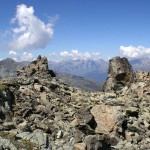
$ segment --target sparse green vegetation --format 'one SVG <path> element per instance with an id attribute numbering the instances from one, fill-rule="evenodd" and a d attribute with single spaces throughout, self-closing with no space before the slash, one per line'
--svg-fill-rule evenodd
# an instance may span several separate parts
<path id="1" fill-rule="evenodd" d="M 0 85 L 0 91 L 8 90 L 9 88 L 7 85 L 1 84 Z"/>
<path id="2" fill-rule="evenodd" d="M 6 139 L 9 139 L 12 143 L 17 149 L 23 149 L 21 148 L 28 150 L 32 150 L 36 148 L 36 144 L 31 142 L 28 140 L 22 139 L 24 140 L 19 141 L 21 140 L 16 140 L 14 135 L 12 135 L 7 132 L 0 132 L 0 136 Z M 40 150 L 38 148 L 35 150 Z"/>

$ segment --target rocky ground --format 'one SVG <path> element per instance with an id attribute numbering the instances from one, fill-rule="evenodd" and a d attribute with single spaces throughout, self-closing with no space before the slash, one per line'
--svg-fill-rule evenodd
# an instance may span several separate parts
<path id="1" fill-rule="evenodd" d="M 101 92 L 86 92 L 69 86 L 58 79 L 53 71 L 48 69 L 48 63 L 46 58 L 39 56 L 36 61 L 32 62 L 29 66 L 25 67 L 18 71 L 18 77 L 14 78 L 6 78 L 0 81 L 0 149 L 3 150 L 7 149 L 12 150 L 139 150 L 150 150 L 150 74 L 147 72 L 134 72 L 127 59 L 118 57 L 116 57 L 111 60 L 110 59 L 108 77 L 103 87 Z"/>

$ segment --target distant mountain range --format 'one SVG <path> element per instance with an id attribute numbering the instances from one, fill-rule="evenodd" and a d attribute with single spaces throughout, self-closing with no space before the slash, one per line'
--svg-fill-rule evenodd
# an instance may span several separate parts
<path id="1" fill-rule="evenodd" d="M 62 79 L 65 82 L 70 85 L 73 86 L 81 88 L 85 90 L 90 90 L 88 91 L 94 90 L 98 91 L 99 90 L 101 85 L 100 83 L 103 83 L 107 77 L 108 61 L 106 61 L 102 59 L 98 60 L 68 60 L 59 62 L 55 62 L 49 61 L 49 68 L 53 70 L 57 73 L 58 78 Z M 17 62 L 10 58 L 8 58 L 1 61 L 0 62 L 0 78 L 3 78 L 9 76 L 16 76 L 16 70 L 23 67 L 23 66 L 27 66 L 30 62 L 25 61 L 23 62 Z M 150 58 L 141 58 L 143 59 L 139 59 L 129 60 L 134 70 L 137 70 L 150 71 Z"/>
<path id="2" fill-rule="evenodd" d="M 0 77 L 2 78 L 10 76 L 16 76 L 16 70 L 18 70 L 18 69 L 28 65 L 30 63 L 26 61 L 18 62 L 17 62 L 10 58 L 6 58 L 8 59 L 5 59 L 1 61 L 0 62 Z"/>
<path id="3" fill-rule="evenodd" d="M 103 60 L 104 59 L 101 59 L 97 60 L 69 60 L 58 62 L 53 62 L 49 61 L 49 67 L 55 71 L 56 72 L 61 72 L 70 74 L 83 77 L 89 78 L 97 81 L 101 83 L 102 82 L 106 79 L 107 75 L 108 62 Z"/>
<path id="4" fill-rule="evenodd" d="M 146 71 L 150 71 L 150 58 L 141 58 L 139 59 L 134 59 L 129 61 L 133 67 L 134 70 L 139 70 Z"/>
<path id="5" fill-rule="evenodd" d="M 49 61 L 49 67 L 55 71 L 58 72 L 62 72 L 72 74 L 78 76 L 89 78 L 97 81 L 100 83 L 104 82 L 107 77 L 108 64 L 109 62 L 102 59 L 98 60 L 69 60 L 58 62 L 53 62 Z M 146 71 L 150 71 L 150 58 L 141 58 L 139 59 L 135 59 L 129 60 L 130 63 L 135 71 L 139 70 Z"/>
<path id="6" fill-rule="evenodd" d="M 89 78 L 83 77 L 78 76 L 65 73 L 57 73 L 56 76 L 60 79 L 64 81 L 64 83 L 66 83 L 71 86 L 74 87 L 76 87 L 86 91 L 100 91 L 101 87 L 102 84 L 101 84 L 98 82 Z"/>

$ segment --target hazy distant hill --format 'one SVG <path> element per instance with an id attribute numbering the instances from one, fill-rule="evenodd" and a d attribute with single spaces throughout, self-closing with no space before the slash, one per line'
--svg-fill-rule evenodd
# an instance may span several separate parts
<path id="1" fill-rule="evenodd" d="M 138 59 L 130 60 L 130 62 L 132 65 L 135 71 L 136 70 L 149 71 L 150 71 L 150 58 L 142 58 Z"/>
<path id="2" fill-rule="evenodd" d="M 84 77 L 90 78 L 90 79 L 98 81 L 100 83 L 102 83 L 106 80 L 107 76 L 107 71 L 105 72 L 96 71 L 92 71 L 86 74 L 85 75 Z"/>
<path id="3" fill-rule="evenodd" d="M 78 76 L 86 77 L 97 81 L 99 82 L 103 82 L 106 78 L 107 74 L 108 62 L 101 59 L 97 60 L 69 60 L 58 62 L 50 62 L 49 60 L 49 64 L 50 68 L 51 68 L 57 72 L 63 72 Z"/>
<path id="4" fill-rule="evenodd" d="M 66 83 L 69 84 L 69 85 L 74 87 L 74 86 L 82 89 L 88 91 L 100 91 L 101 85 L 101 84 L 94 80 L 84 77 L 77 76 L 65 73 L 59 73 L 58 72 L 57 77 L 61 79 Z"/>
<path id="5" fill-rule="evenodd" d="M 51 62 L 49 60 L 49 66 L 51 67 L 58 72 L 65 72 L 76 75 L 81 76 L 85 76 L 87 73 L 95 71 L 98 71 L 102 73 L 102 72 L 106 72 L 108 65 L 109 64 L 105 61 L 101 59 L 99 60 L 70 60 L 62 61 L 57 63 Z"/>
<path id="6" fill-rule="evenodd" d="M 16 76 L 16 70 L 17 70 L 22 67 L 25 66 L 26 66 L 30 63 L 25 61 L 21 62 L 17 62 L 10 58 L 6 58 L 8 59 L 5 59 L 1 61 L 0 62 L 0 77 L 4 78 L 2 77 L 12 76 Z"/>

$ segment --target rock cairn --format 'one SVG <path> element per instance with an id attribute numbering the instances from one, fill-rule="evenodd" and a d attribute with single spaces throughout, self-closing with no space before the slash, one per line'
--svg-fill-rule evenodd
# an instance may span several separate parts
<path id="1" fill-rule="evenodd" d="M 36 61 L 32 62 L 29 66 L 18 71 L 18 77 L 14 78 L 7 78 L 0 81 L 0 149 L 21 150 L 21 149 L 28 150 L 101 150 L 146 150 L 150 149 L 150 109 L 149 111 L 150 103 L 149 104 L 150 96 L 150 74 L 147 72 L 142 72 L 134 73 L 131 67 L 127 62 L 127 59 L 122 59 L 118 57 L 112 59 L 109 70 L 109 74 L 115 79 L 113 85 L 110 90 L 106 88 L 106 83 L 109 87 L 108 78 L 105 84 L 104 92 L 87 92 L 71 87 L 64 83 L 55 76 L 54 72 L 48 69 L 48 63 L 46 58 L 38 57 Z M 114 85 L 121 83 L 123 84 L 120 89 L 120 93 L 116 93 L 116 88 L 113 92 Z"/>

